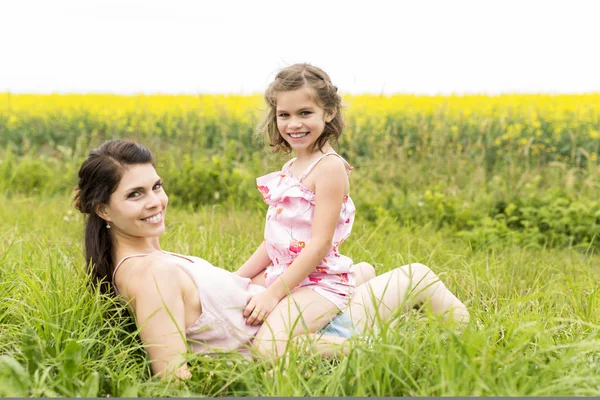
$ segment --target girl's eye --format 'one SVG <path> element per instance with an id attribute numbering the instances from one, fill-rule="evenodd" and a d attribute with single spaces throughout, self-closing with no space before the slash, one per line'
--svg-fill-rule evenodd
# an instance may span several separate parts
<path id="1" fill-rule="evenodd" d="M 311 112 L 309 111 L 304 111 L 300 114 L 303 116 L 307 116 L 311 114 Z"/>
<path id="2" fill-rule="evenodd" d="M 288 116 L 288 114 L 286 113 L 283 113 L 279 114 L 279 116 L 280 118 L 284 118 Z"/>

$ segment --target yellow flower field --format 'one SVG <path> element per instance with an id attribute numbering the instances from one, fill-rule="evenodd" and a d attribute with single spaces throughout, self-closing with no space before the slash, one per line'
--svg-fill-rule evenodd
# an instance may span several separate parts
<path id="1" fill-rule="evenodd" d="M 437 150 L 472 153 L 484 150 L 503 156 L 507 154 L 528 157 L 543 155 L 544 160 L 570 161 L 577 163 L 596 161 L 600 144 L 600 94 L 581 95 L 423 96 L 402 95 L 386 96 L 368 95 L 344 96 L 347 130 L 342 137 L 347 153 L 377 157 L 391 148 L 401 148 L 409 156 L 424 155 Z M 128 96 L 106 95 L 17 95 L 0 93 L 0 143 L 29 148 L 46 144 L 72 146 L 76 137 L 83 135 L 116 136 L 186 138 L 196 137 L 196 144 L 205 148 L 218 148 L 238 139 L 250 145 L 253 130 L 265 107 L 261 96 L 215 95 L 150 95 Z"/>

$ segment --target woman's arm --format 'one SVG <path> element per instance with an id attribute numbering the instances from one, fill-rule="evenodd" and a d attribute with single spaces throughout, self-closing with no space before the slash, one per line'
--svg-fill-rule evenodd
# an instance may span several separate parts
<path id="1" fill-rule="evenodd" d="M 266 243 L 263 239 L 262 243 L 249 259 L 234 273 L 240 276 L 247 278 L 253 278 L 260 272 L 266 268 L 271 262 L 271 261 L 266 250 Z"/>
<path id="2" fill-rule="evenodd" d="M 315 185 L 315 209 L 312 224 L 310 241 L 293 262 L 290 267 L 263 292 L 253 297 L 244 311 L 244 316 L 248 318 L 247 323 L 256 325 L 266 318 L 281 299 L 287 295 L 319 265 L 331 247 L 333 238 L 348 185 L 348 178 L 345 166 L 337 157 L 331 157 L 321 161 L 315 170 L 319 175 Z M 255 308 L 259 309 L 254 313 Z"/>
<path id="3" fill-rule="evenodd" d="M 139 335 L 149 356 L 153 373 L 164 379 L 174 373 L 176 378 L 185 379 L 191 377 L 183 356 L 188 350 L 185 337 L 185 320 L 182 279 L 179 268 L 174 264 L 162 259 L 152 260 L 136 270 L 135 279 L 130 279 L 126 289 L 128 294 L 132 299 L 131 303 L 136 317 L 136 323 L 139 329 Z"/>

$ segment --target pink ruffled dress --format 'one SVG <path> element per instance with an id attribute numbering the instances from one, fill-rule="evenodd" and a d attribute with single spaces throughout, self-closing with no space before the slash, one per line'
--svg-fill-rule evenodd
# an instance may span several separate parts
<path id="1" fill-rule="evenodd" d="M 344 163 L 349 174 L 352 168 L 342 157 L 332 152 L 324 155 L 311 164 L 299 179 L 292 174 L 289 168 L 295 159 L 291 160 L 279 171 L 268 174 L 257 179 L 258 188 L 269 207 L 267 213 L 264 238 L 268 255 L 272 262 L 265 272 L 266 286 L 272 284 L 290 266 L 297 256 L 310 242 L 313 217 L 315 206 L 315 193 L 303 185 L 303 180 L 323 158 L 331 155 L 339 157 Z M 331 246 L 325 257 L 310 275 L 301 282 L 298 286 L 311 288 L 332 302 L 340 309 L 346 308 L 355 284 L 355 276 L 350 269 L 353 264 L 351 259 L 339 253 L 338 248 L 351 232 L 355 213 L 355 207 L 350 197 L 346 196 L 338 219 Z"/>

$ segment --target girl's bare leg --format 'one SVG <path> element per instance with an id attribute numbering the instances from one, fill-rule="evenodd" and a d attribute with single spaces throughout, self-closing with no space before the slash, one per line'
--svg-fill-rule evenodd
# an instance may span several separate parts
<path id="1" fill-rule="evenodd" d="M 279 319 L 271 315 L 267 320 L 265 326 L 261 327 L 255 340 L 259 353 L 266 355 L 282 354 L 291 336 L 297 346 L 309 349 L 310 352 L 315 352 L 325 357 L 332 357 L 348 353 L 348 346 L 341 346 L 348 340 L 341 337 L 303 332 L 304 324 L 312 318 L 316 321 L 307 324 L 308 332 L 314 332 L 327 323 L 323 319 L 325 307 L 320 306 L 316 308 L 309 306 L 311 302 L 304 300 L 304 296 L 315 297 L 318 303 L 323 302 L 330 306 L 329 302 L 307 288 L 306 295 L 299 296 L 300 302 L 305 304 L 300 308 L 305 310 L 300 314 L 298 310 L 299 303 L 284 302 L 285 306 L 280 303 L 278 307 Z M 355 274 L 356 287 L 377 276 L 373 266 L 365 262 L 352 265 L 351 269 Z M 264 270 L 251 279 L 253 284 L 265 286 Z M 337 311 L 329 310 L 324 315 L 329 315 L 326 320 L 331 320 Z M 290 328 L 296 324 L 292 334 L 290 335 Z"/>
<path id="2" fill-rule="evenodd" d="M 359 331 L 363 332 L 377 320 L 384 321 L 388 319 L 400 309 L 407 310 L 417 305 L 428 303 L 432 311 L 443 315 L 459 322 L 465 323 L 469 322 L 469 314 L 464 304 L 455 297 L 429 268 L 421 264 L 409 264 L 376 277 L 357 287 L 346 311 L 350 316 L 355 326 Z M 292 339 L 298 348 L 305 349 L 307 353 L 315 352 L 323 357 L 334 357 L 348 354 L 350 349 L 348 339 L 335 336 L 314 333 L 298 335 Z M 361 275 L 369 277 L 369 271 L 375 272 L 370 265 L 365 263 L 366 273 Z"/>
<path id="3" fill-rule="evenodd" d="M 375 271 L 368 263 L 361 263 L 354 266 L 358 282 L 366 280 L 366 282 L 357 287 L 346 311 L 359 331 L 363 332 L 376 321 L 385 321 L 400 309 L 407 310 L 417 305 L 427 303 L 432 311 L 462 323 L 467 323 L 469 319 L 469 313 L 463 303 L 454 296 L 431 270 L 425 265 L 416 263 L 403 266 L 372 279 L 368 279 Z M 346 338 L 315 333 L 307 333 L 303 328 L 292 333 L 294 342 L 309 352 L 315 352 L 325 357 L 330 357 L 348 354 L 349 348 Z M 279 343 L 276 349 L 267 350 L 263 346 L 261 353 L 273 355 L 273 351 L 281 355 L 290 336 L 289 332 L 279 337 L 270 337 Z M 299 314 L 292 313 L 284 318 L 279 317 L 279 327 L 288 326 L 293 323 L 290 317 L 298 318 Z M 315 326 L 310 326 L 307 332 L 315 332 Z M 308 314 L 316 315 L 313 308 Z M 282 313 L 287 315 L 289 308 Z M 322 314 L 317 315 L 322 318 Z"/>
<path id="4" fill-rule="evenodd" d="M 314 333 L 329 323 L 334 316 L 339 312 L 338 308 L 330 301 L 313 290 L 305 287 L 295 288 L 292 293 L 283 299 L 279 303 L 261 326 L 254 339 L 254 345 L 259 354 L 271 358 L 277 358 L 284 354 L 289 340 L 294 337 L 308 333 Z"/>
<path id="5" fill-rule="evenodd" d="M 306 334 L 297 336 L 291 339 L 297 348 L 302 350 L 308 354 L 315 353 L 325 358 L 337 357 L 349 354 L 350 347 L 348 344 L 348 339 L 343 337 L 317 334 L 313 333 L 314 334 Z"/>
<path id="6" fill-rule="evenodd" d="M 348 339 L 341 337 L 327 334 L 311 333 L 306 333 L 293 337 L 292 339 L 297 348 L 304 349 L 309 353 L 316 353 L 326 358 L 344 355 L 347 355 L 349 351 L 349 346 L 345 345 Z M 371 264 L 364 262 L 353 265 L 351 269 L 355 274 L 356 287 L 372 279 L 376 276 L 374 267 Z"/>
<path id="7" fill-rule="evenodd" d="M 400 267 L 379 276 L 356 288 L 347 311 L 358 330 L 364 332 L 366 328 L 378 320 L 385 321 L 394 313 L 400 309 L 407 311 L 415 306 L 428 303 L 432 311 L 443 315 L 459 322 L 467 323 L 469 319 L 469 313 L 463 303 L 454 296 L 431 270 L 423 264 L 414 263 Z"/>

